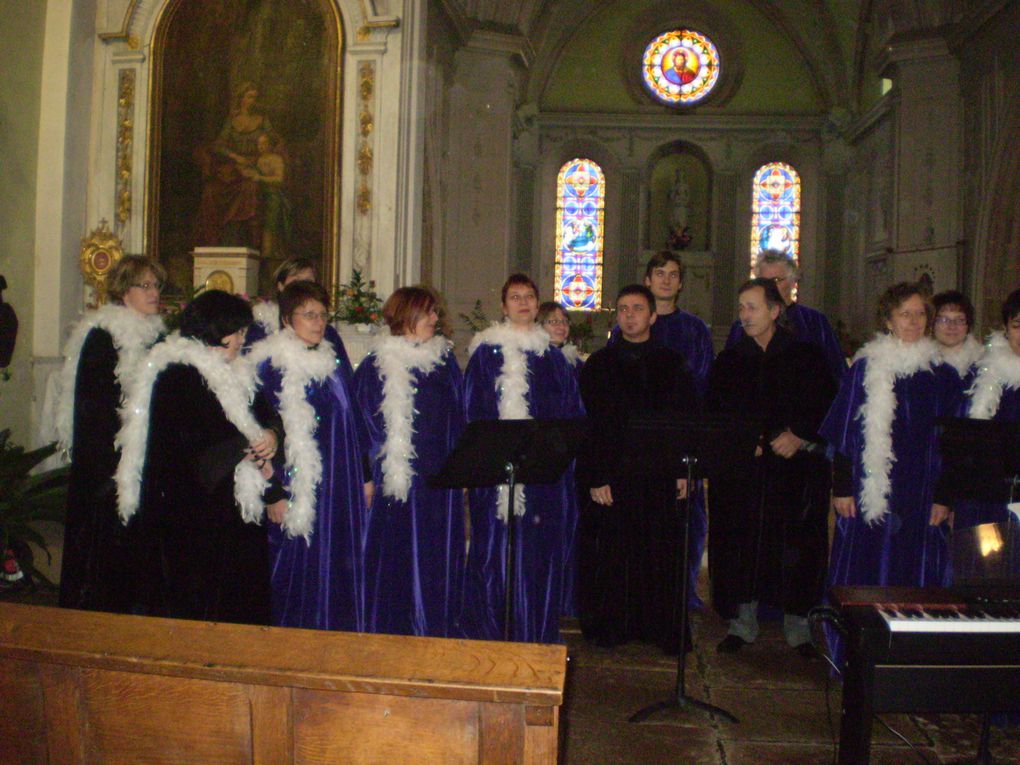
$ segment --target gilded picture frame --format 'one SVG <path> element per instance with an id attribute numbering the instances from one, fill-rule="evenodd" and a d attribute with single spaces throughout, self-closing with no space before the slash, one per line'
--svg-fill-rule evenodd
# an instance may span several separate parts
<path id="1" fill-rule="evenodd" d="M 334 0 L 171 0 L 157 23 L 152 52 L 146 191 L 146 250 L 166 267 L 171 288 L 185 289 L 191 285 L 194 247 L 248 247 L 260 252 L 259 294 L 272 295 L 271 273 L 287 257 L 308 257 L 319 263 L 320 279 L 329 285 L 337 282 L 343 41 L 342 20 Z"/>

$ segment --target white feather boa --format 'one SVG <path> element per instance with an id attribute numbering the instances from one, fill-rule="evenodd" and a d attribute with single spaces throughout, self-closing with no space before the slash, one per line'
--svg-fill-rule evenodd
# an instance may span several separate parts
<path id="1" fill-rule="evenodd" d="M 968 416 L 975 419 L 991 419 L 997 413 L 1004 389 L 1020 389 L 1020 356 L 1013 352 L 1003 332 L 995 332 L 989 336 L 986 352 L 978 362 L 978 373 L 969 392 L 971 398 Z"/>
<path id="2" fill-rule="evenodd" d="M 565 343 L 560 349 L 570 365 L 575 368 L 582 359 L 581 355 L 576 345 L 569 343 Z"/>
<path id="3" fill-rule="evenodd" d="M 81 351 L 89 332 L 96 328 L 104 330 L 109 334 L 118 353 L 115 376 L 124 400 L 128 396 L 134 369 L 145 353 L 165 329 L 162 317 L 144 315 L 125 306 L 109 304 L 85 314 L 72 330 L 65 348 L 65 360 L 61 370 L 56 428 L 60 448 L 69 453 L 72 445 L 76 382 Z"/>
<path id="4" fill-rule="evenodd" d="M 274 335 L 281 330 L 279 305 L 274 301 L 267 301 L 255 302 L 252 306 L 253 314 L 255 323 L 261 325 L 268 336 Z"/>
<path id="5" fill-rule="evenodd" d="M 946 348 L 939 347 L 939 357 L 941 362 L 947 364 L 955 369 L 959 377 L 964 378 L 971 368 L 979 359 L 984 351 L 984 346 L 972 336 L 968 334 L 963 344 L 954 352 L 947 352 Z"/>
<path id="6" fill-rule="evenodd" d="M 281 526 L 292 537 L 300 536 L 310 541 L 316 516 L 316 493 L 321 482 L 323 469 L 320 448 L 315 436 L 317 422 L 314 407 L 307 401 L 306 388 L 310 383 L 321 383 L 334 372 L 338 364 L 334 347 L 324 339 L 316 348 L 309 348 L 287 327 L 254 344 L 243 361 L 253 375 L 258 364 L 267 359 L 281 372 L 280 413 L 286 434 L 285 447 L 285 464 L 289 482 L 290 499 Z"/>
<path id="7" fill-rule="evenodd" d="M 380 452 L 383 494 L 403 502 L 407 501 L 414 475 L 411 462 L 416 455 L 413 444 L 413 423 L 415 391 L 413 385 L 415 370 L 427 375 L 440 364 L 452 344 L 443 336 L 436 336 L 424 343 L 417 343 L 401 336 L 385 335 L 376 340 L 372 352 L 382 384 L 383 395 L 380 407 L 385 426 L 386 439 Z"/>
<path id="8" fill-rule="evenodd" d="M 531 330 L 524 332 L 516 330 L 507 321 L 492 326 L 475 335 L 469 347 L 469 353 L 473 354 L 483 343 L 500 349 L 503 359 L 502 369 L 495 381 L 495 387 L 499 397 L 498 412 L 500 419 L 530 419 L 528 396 L 529 388 L 527 351 L 542 357 L 550 346 L 549 335 L 537 325 Z M 508 515 L 508 493 L 506 485 L 500 485 L 497 494 L 497 517 L 506 523 Z M 519 485 L 515 489 L 515 515 L 522 516 L 526 512 L 523 487 Z"/>
<path id="9" fill-rule="evenodd" d="M 860 499 L 860 510 L 865 521 L 870 525 L 881 522 L 889 510 L 887 498 L 891 490 L 890 470 L 896 458 L 892 447 L 892 427 L 896 404 L 894 386 L 896 379 L 930 369 L 939 363 L 938 346 L 928 337 L 913 343 L 905 343 L 889 335 L 880 335 L 859 350 L 854 360 L 867 359 L 864 379 L 865 401 L 860 408 L 857 416 L 861 418 L 864 441 L 862 460 L 863 475 Z"/>
<path id="10" fill-rule="evenodd" d="M 209 389 L 217 398 L 228 420 L 248 439 L 254 441 L 261 437 L 263 429 L 255 419 L 250 409 L 249 390 L 240 367 L 226 362 L 218 351 L 198 340 L 181 337 L 176 331 L 163 342 L 154 346 L 138 366 L 136 380 L 121 412 L 123 425 L 116 439 L 121 455 L 116 474 L 118 493 L 118 512 L 126 524 L 137 511 L 140 499 L 141 482 L 148 442 L 152 391 L 158 375 L 172 364 L 182 364 L 194 367 L 201 375 Z M 264 507 L 261 497 L 268 483 L 252 461 L 241 461 L 235 469 L 235 495 L 245 522 L 260 522 Z"/>

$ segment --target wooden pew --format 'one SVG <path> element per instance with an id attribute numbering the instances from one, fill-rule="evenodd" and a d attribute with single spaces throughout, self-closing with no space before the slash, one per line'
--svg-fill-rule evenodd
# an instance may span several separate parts
<path id="1" fill-rule="evenodd" d="M 434 639 L 286 629 L 104 614 L 0 603 L 0 763 L 92 764 L 241 763 L 260 765 L 346 763 L 391 765 L 556 763 L 559 713 L 564 688 L 566 652 L 562 646 Z"/>

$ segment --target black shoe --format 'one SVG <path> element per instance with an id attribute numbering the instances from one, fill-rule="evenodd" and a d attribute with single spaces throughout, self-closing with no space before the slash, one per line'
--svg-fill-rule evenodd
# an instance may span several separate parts
<path id="1" fill-rule="evenodd" d="M 805 642 L 795 647 L 796 654 L 805 659 L 816 659 L 820 658 L 820 655 L 816 648 L 809 642 Z"/>
<path id="2" fill-rule="evenodd" d="M 716 647 L 717 652 L 722 653 L 727 653 L 731 654 L 739 652 L 743 646 L 748 642 L 734 634 L 728 634 Z"/>

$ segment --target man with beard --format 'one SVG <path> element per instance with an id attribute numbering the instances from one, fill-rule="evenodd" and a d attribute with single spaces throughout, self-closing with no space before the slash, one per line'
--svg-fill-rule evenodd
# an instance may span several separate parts
<path id="1" fill-rule="evenodd" d="M 683 355 L 651 340 L 651 328 L 657 320 L 655 295 L 645 286 L 633 285 L 621 289 L 616 304 L 620 333 L 617 342 L 593 354 L 580 372 L 581 395 L 592 426 L 592 435 L 581 457 L 582 485 L 587 488 L 591 500 L 581 513 L 578 532 L 578 584 L 580 621 L 585 638 L 608 647 L 634 639 L 657 643 L 670 654 L 680 651 L 679 608 L 683 607 L 677 588 L 678 557 L 682 555 L 683 521 L 675 503 L 686 491 L 686 481 L 629 474 L 624 456 L 642 449 L 642 445 L 629 442 L 628 425 L 633 415 L 665 411 L 688 413 L 695 411 L 697 398 L 693 381 Z"/>
<path id="2" fill-rule="evenodd" d="M 761 425 L 761 435 L 753 453 L 735 454 L 726 471 L 711 478 L 712 531 L 709 541 L 709 562 L 714 608 L 730 622 L 728 634 L 717 647 L 720 652 L 735 653 L 758 635 L 757 609 L 760 601 L 783 610 L 786 641 L 805 657 L 814 656 L 805 614 L 822 600 L 826 563 L 830 470 L 816 432 L 836 393 L 836 383 L 818 346 L 797 340 L 781 323 L 785 304 L 774 279 L 756 278 L 745 283 L 739 290 L 739 313 L 744 337 L 717 357 L 710 376 L 706 408 L 713 413 L 728 414 Z"/>

